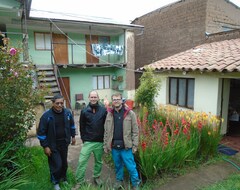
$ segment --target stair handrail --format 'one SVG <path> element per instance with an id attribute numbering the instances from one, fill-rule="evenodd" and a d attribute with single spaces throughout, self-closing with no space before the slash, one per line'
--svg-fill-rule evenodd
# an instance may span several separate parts
<path id="1" fill-rule="evenodd" d="M 71 111 L 72 109 L 72 107 L 70 99 L 66 90 L 65 86 L 63 82 L 59 68 L 58 69 L 57 65 L 54 65 L 54 73 L 57 80 L 56 80 L 60 90 L 61 96 L 62 94 L 62 92 L 60 87 L 59 82 L 57 78 L 58 75 L 59 77 L 59 78 L 61 81 L 63 87 L 63 91 L 65 92 L 67 100 L 66 100 L 69 104 Z"/>

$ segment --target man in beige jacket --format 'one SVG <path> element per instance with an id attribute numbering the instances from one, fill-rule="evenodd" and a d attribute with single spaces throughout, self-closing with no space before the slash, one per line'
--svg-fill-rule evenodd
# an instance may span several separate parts
<path id="1" fill-rule="evenodd" d="M 116 182 L 113 189 L 118 189 L 122 186 L 124 175 L 124 165 L 125 165 L 130 175 L 132 185 L 134 189 L 139 189 L 140 180 L 134 159 L 134 154 L 137 150 L 139 138 L 139 131 L 138 127 L 135 113 L 123 104 L 122 97 L 123 96 L 119 93 L 112 95 L 112 104 L 113 108 L 108 110 L 108 112 L 104 127 L 105 128 L 104 137 L 104 149 L 105 153 L 111 152 L 115 167 L 116 177 Z"/>

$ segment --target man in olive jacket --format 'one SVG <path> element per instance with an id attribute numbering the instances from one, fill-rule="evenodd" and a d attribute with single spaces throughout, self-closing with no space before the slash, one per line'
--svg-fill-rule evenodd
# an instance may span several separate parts
<path id="1" fill-rule="evenodd" d="M 137 150 L 139 138 L 139 131 L 138 127 L 135 113 L 122 103 L 122 95 L 118 93 L 113 95 L 112 96 L 112 101 L 113 109 L 109 109 L 104 128 L 105 128 L 104 137 L 104 149 L 105 153 L 111 152 L 115 167 L 116 177 L 116 182 L 114 186 L 115 189 L 120 189 L 123 183 L 124 173 L 124 165 L 125 165 L 130 175 L 132 185 L 134 189 L 139 189 L 140 180 L 134 159 L 133 152 L 134 154 Z"/>

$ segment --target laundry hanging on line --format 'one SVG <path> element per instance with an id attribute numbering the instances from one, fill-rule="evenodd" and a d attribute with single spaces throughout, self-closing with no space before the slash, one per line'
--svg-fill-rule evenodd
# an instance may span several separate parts
<path id="1" fill-rule="evenodd" d="M 94 56 L 98 57 L 108 55 L 110 54 L 123 55 L 124 49 L 123 45 L 119 45 L 103 44 L 91 44 L 92 48 L 92 53 L 93 51 Z"/>

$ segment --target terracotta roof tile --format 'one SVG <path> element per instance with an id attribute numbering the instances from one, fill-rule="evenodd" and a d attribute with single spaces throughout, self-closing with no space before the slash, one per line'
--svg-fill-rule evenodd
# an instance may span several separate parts
<path id="1" fill-rule="evenodd" d="M 226 40 L 223 41 L 208 43 L 195 47 L 186 51 L 182 52 L 161 60 L 159 60 L 151 64 L 147 65 L 147 67 L 150 67 L 156 70 L 187 70 L 216 71 L 220 72 L 224 71 L 231 72 L 236 71 L 240 71 L 240 38 L 236 39 Z M 143 67 L 138 70 L 144 70 L 144 67 Z"/>

